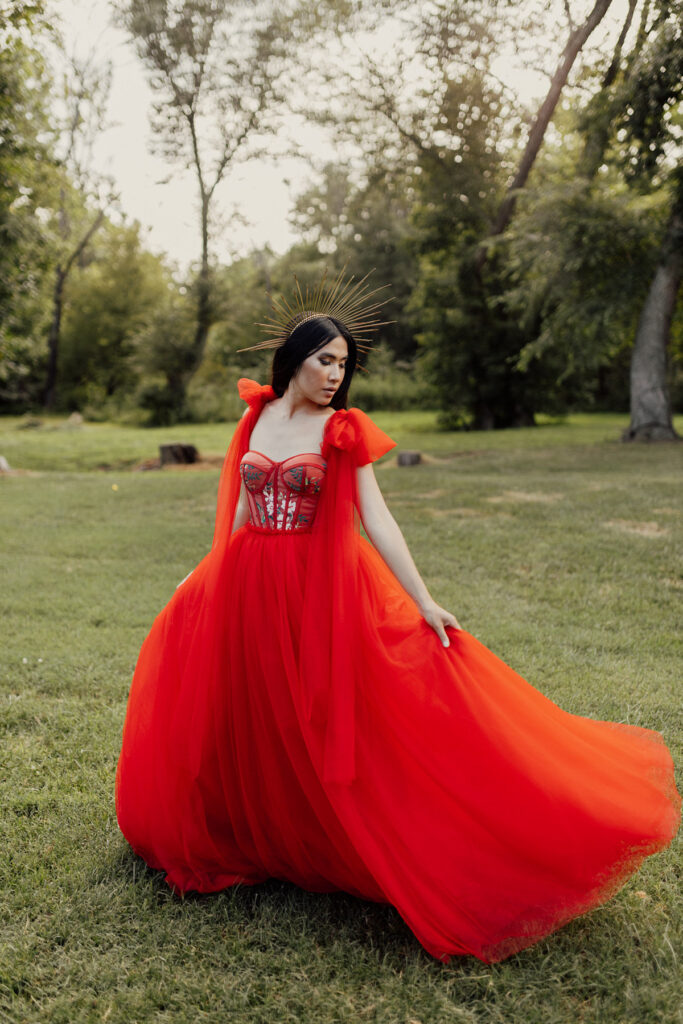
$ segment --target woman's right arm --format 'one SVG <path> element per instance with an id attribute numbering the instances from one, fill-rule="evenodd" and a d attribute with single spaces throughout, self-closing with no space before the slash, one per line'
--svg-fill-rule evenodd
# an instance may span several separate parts
<path id="1" fill-rule="evenodd" d="M 248 521 L 249 515 L 249 510 L 246 490 L 243 481 L 241 484 L 239 496 L 231 531 L 233 533 Z"/>
<path id="2" fill-rule="evenodd" d="M 444 627 L 461 628 L 455 616 L 437 604 L 431 596 L 418 571 L 399 526 L 386 505 L 373 471 L 372 463 L 357 467 L 359 510 L 364 529 L 372 543 L 408 594 L 414 599 L 423 617 L 439 636 L 444 646 L 449 646 L 450 641 Z"/>

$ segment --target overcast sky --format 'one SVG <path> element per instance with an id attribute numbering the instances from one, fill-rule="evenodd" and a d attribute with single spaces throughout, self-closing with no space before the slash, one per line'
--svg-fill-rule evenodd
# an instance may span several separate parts
<path id="1" fill-rule="evenodd" d="M 164 252 L 183 269 L 198 256 L 199 244 L 196 204 L 196 187 L 191 174 L 182 175 L 150 154 L 149 112 L 152 96 L 143 67 L 124 33 L 112 25 L 108 0 L 52 0 L 51 8 L 58 13 L 68 50 L 83 55 L 92 49 L 113 62 L 114 70 L 109 116 L 115 124 L 101 140 L 97 154 L 98 163 L 112 172 L 121 194 L 121 203 L 128 216 L 139 220 L 146 230 L 146 243 L 153 251 Z M 269 243 L 276 252 L 283 252 L 296 239 L 287 221 L 294 197 L 305 188 L 311 178 L 303 161 L 259 159 L 237 169 L 224 181 L 217 196 L 222 209 L 228 216 L 231 203 L 236 203 L 248 224 L 232 224 L 213 248 L 219 258 L 228 262 L 233 252 L 246 253 L 254 246 Z M 503 75 L 507 72 L 522 100 L 529 101 L 543 94 L 548 82 L 535 73 L 512 67 L 499 69 Z M 325 154 L 324 134 L 312 127 L 304 129 L 313 156 Z M 612 17 L 623 12 L 628 0 L 614 0 Z"/>

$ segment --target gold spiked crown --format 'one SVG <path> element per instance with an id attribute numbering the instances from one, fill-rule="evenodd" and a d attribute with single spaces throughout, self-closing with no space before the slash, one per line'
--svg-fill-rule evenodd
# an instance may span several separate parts
<path id="1" fill-rule="evenodd" d="M 307 320 L 322 316 L 333 317 L 344 325 L 361 351 L 368 351 L 371 347 L 368 333 L 394 321 L 379 321 L 379 311 L 391 298 L 370 301 L 377 293 L 390 286 L 386 285 L 370 290 L 366 282 L 372 271 L 356 282 L 353 274 L 345 281 L 346 264 L 336 278 L 327 283 L 327 268 L 316 288 L 302 290 L 296 275 L 294 296 L 291 302 L 283 297 L 271 299 L 272 316 L 266 318 L 266 322 L 257 324 L 270 336 L 259 343 L 236 351 L 245 351 L 277 348 L 284 344 L 295 329 Z"/>

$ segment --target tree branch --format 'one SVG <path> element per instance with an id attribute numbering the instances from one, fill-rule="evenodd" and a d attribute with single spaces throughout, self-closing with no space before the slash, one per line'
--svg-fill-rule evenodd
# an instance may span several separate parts
<path id="1" fill-rule="evenodd" d="M 94 220 L 68 258 L 62 270 L 63 277 L 66 278 L 74 262 L 81 254 L 87 245 L 90 239 L 97 230 L 104 219 L 104 211 L 100 210 Z"/>
<path id="2" fill-rule="evenodd" d="M 612 0 L 596 0 L 593 8 L 585 22 L 578 28 L 572 31 L 563 51 L 548 92 L 531 126 L 526 146 L 516 172 L 489 232 L 489 237 L 495 237 L 503 232 L 512 218 L 519 190 L 524 187 L 541 145 L 546 131 L 572 67 L 584 44 L 607 12 Z M 480 271 L 487 259 L 487 247 L 484 243 L 478 249 L 475 262 Z"/>

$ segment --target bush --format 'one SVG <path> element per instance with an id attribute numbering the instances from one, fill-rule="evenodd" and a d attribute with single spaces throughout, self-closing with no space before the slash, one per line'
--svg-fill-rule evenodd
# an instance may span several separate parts
<path id="1" fill-rule="evenodd" d="M 238 396 L 237 381 L 242 377 L 250 378 L 265 384 L 270 381 L 270 364 L 273 352 L 251 353 L 252 359 L 257 360 L 250 365 L 227 364 L 218 358 L 205 357 L 200 367 L 188 383 L 186 399 L 186 419 L 191 422 L 225 422 L 239 420 L 245 409 L 245 402 Z"/>
<path id="2" fill-rule="evenodd" d="M 186 406 L 188 418 L 193 422 L 224 422 L 237 420 L 244 413 L 245 405 L 237 393 L 237 380 L 239 376 L 248 376 L 248 374 L 239 373 L 233 368 L 214 362 L 205 361 L 188 385 Z"/>
<path id="3" fill-rule="evenodd" d="M 393 354 L 388 345 L 380 343 L 372 349 L 367 362 L 367 373 L 362 369 L 357 370 L 351 386 L 350 402 L 369 412 L 378 410 L 399 411 L 417 408 L 436 408 L 438 403 L 436 389 L 426 378 L 423 365 L 419 360 L 409 361 L 394 361 Z"/>

